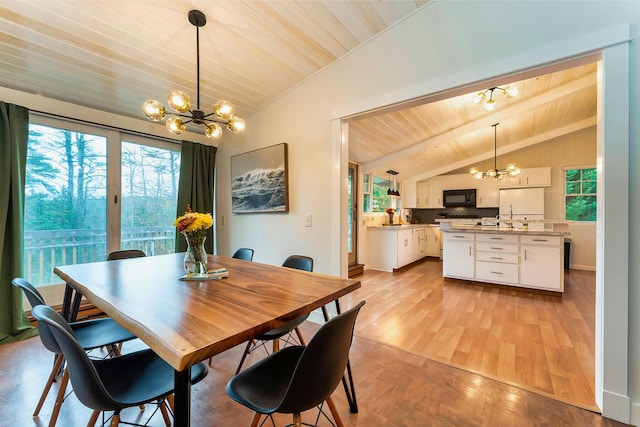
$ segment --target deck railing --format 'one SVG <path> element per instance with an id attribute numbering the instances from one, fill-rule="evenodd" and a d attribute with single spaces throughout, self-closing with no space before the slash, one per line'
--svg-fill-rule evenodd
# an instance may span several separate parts
<path id="1" fill-rule="evenodd" d="M 37 286 L 54 284 L 62 282 L 53 272 L 54 266 L 68 265 L 106 260 L 107 254 L 106 233 L 104 229 L 76 229 L 72 230 L 59 230 L 29 231 L 24 233 L 25 245 L 24 261 L 25 277 L 32 283 Z M 172 253 L 175 249 L 175 226 L 167 227 L 134 227 L 122 229 L 121 249 L 142 249 L 148 256 Z"/>

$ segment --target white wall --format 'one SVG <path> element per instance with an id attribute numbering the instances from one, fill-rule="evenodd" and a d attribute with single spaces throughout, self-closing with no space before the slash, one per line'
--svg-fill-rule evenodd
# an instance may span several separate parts
<path id="1" fill-rule="evenodd" d="M 344 224 L 340 193 L 344 193 L 346 164 L 339 126 L 332 120 L 423 95 L 431 94 L 604 49 L 625 39 L 628 29 L 635 33 L 640 19 L 640 2 L 458 2 L 432 2 L 400 24 L 306 81 L 246 120 L 249 130 L 241 143 L 222 144 L 218 156 L 218 214 L 228 217 L 227 225 L 219 228 L 220 252 L 227 253 L 239 246 L 255 247 L 257 261 L 279 263 L 289 253 L 302 252 L 316 258 L 316 271 L 333 274 L 345 273 L 346 255 L 340 252 L 344 244 Z M 287 215 L 230 215 L 228 156 L 280 142 L 289 142 L 291 212 Z M 609 331 L 604 358 L 606 368 L 598 385 L 605 391 L 596 398 L 604 405 L 605 415 L 628 421 L 630 415 L 629 396 L 640 399 L 640 371 L 635 361 L 640 356 L 637 315 L 632 315 L 633 324 L 626 324 L 627 306 L 611 317 L 616 307 L 603 304 L 602 330 Z M 626 247 L 637 245 L 638 231 L 635 226 L 626 231 L 627 214 L 608 209 L 605 230 L 615 240 L 621 239 L 614 227 L 624 227 L 628 240 L 602 243 L 619 256 L 627 257 Z M 638 160 L 638 129 L 634 121 L 631 126 L 631 150 L 627 146 L 625 114 L 620 114 L 619 138 L 607 142 L 609 148 L 603 150 L 598 160 L 626 155 Z M 629 106 L 632 117 L 637 115 L 640 90 L 636 81 L 631 81 L 630 106 L 623 95 L 615 92 L 609 108 L 625 112 Z M 608 281 L 603 293 L 625 297 L 629 283 L 624 265 L 624 273 Z M 637 193 L 637 179 L 627 183 L 627 169 L 618 179 L 603 167 L 607 181 L 603 188 L 618 187 L 624 192 L 629 184 L 632 194 Z M 636 71 L 640 54 L 636 43 L 629 48 L 631 69 Z M 603 138 L 607 139 L 616 126 L 611 113 L 603 121 L 611 126 L 603 127 Z M 626 331 L 630 326 L 630 352 L 626 352 L 627 336 L 614 337 L 612 331 Z M 633 218 L 640 209 L 638 196 L 630 199 L 630 214 Z M 313 214 L 313 228 L 304 228 L 304 214 Z M 639 268 L 631 264 L 629 279 L 638 278 Z M 629 289 L 633 304 L 640 302 L 636 289 Z M 613 60 L 627 64 L 614 48 Z M 602 274 L 608 278 L 612 273 L 606 264 Z M 629 176 L 637 178 L 637 173 L 632 167 Z M 612 358 L 614 352 L 622 353 L 622 358 Z M 632 373 L 627 376 L 627 359 Z M 624 68 L 620 73 L 624 81 Z"/>

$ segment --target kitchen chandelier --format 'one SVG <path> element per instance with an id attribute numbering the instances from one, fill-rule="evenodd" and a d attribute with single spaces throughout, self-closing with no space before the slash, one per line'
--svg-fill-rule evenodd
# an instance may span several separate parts
<path id="1" fill-rule="evenodd" d="M 206 17 L 202 11 L 192 10 L 188 12 L 189 22 L 196 27 L 197 71 L 197 99 L 196 108 L 192 110 L 188 95 L 180 90 L 172 90 L 168 95 L 168 104 L 177 114 L 170 116 L 166 122 L 166 129 L 177 136 L 186 129 L 186 124 L 191 122 L 204 126 L 205 135 L 212 140 L 218 139 L 222 136 L 223 130 L 220 124 L 224 124 L 231 133 L 238 134 L 245 129 L 245 121 L 233 114 L 233 107 L 228 101 L 220 100 L 214 105 L 211 113 L 206 114 L 200 108 L 200 65 L 199 42 L 199 27 L 203 27 L 206 23 Z M 159 121 L 165 118 L 166 110 L 161 102 L 154 100 L 147 100 L 142 107 L 144 115 L 151 121 Z"/>
<path id="2" fill-rule="evenodd" d="M 496 100 L 493 99 L 493 94 L 495 90 L 501 90 L 505 96 L 510 97 L 514 97 L 518 95 L 519 89 L 515 86 L 506 86 L 504 87 L 493 87 L 479 92 L 473 97 L 472 101 L 474 104 L 478 104 L 483 103 L 484 110 L 488 112 L 493 111 L 496 107 Z"/>
<path id="3" fill-rule="evenodd" d="M 389 189 L 388 187 L 387 195 L 391 196 L 392 197 L 399 197 L 400 195 L 399 191 L 396 187 L 397 181 L 396 182 L 396 177 L 398 174 L 398 172 L 393 170 L 388 170 L 387 173 L 389 176 Z M 391 186 L 393 182 L 393 188 L 392 190 Z M 393 176 L 393 179 L 390 177 Z"/>
<path id="4" fill-rule="evenodd" d="M 494 127 L 494 167 L 495 168 L 483 171 L 475 167 L 470 169 L 470 174 L 474 175 L 476 179 L 491 178 L 501 179 L 505 176 L 513 177 L 519 175 L 521 171 L 519 168 L 512 164 L 510 164 L 504 169 L 497 169 L 496 162 L 497 164 L 497 127 L 500 123 L 497 123 L 491 126 Z"/>

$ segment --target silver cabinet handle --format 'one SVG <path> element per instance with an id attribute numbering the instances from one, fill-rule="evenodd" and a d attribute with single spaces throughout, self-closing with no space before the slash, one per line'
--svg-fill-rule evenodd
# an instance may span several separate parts
<path id="1" fill-rule="evenodd" d="M 527 251 L 525 248 L 524 253 L 524 259 L 526 262 L 527 258 Z"/>
<path id="2" fill-rule="evenodd" d="M 490 257 L 490 259 L 500 260 L 504 260 L 503 259 L 502 257 Z"/>
<path id="3" fill-rule="evenodd" d="M 472 256 L 472 248 L 473 247 L 469 246 L 469 256 Z"/>
<path id="4" fill-rule="evenodd" d="M 498 274 L 500 275 L 505 274 L 503 272 L 491 271 L 489 272 L 493 274 Z"/>
<path id="5" fill-rule="evenodd" d="M 505 248 L 499 247 L 490 247 L 490 249 L 495 250 L 502 250 Z"/>
<path id="6" fill-rule="evenodd" d="M 464 238 L 467 236 L 457 235 L 452 236 L 455 238 Z"/>
<path id="7" fill-rule="evenodd" d="M 496 240 L 503 240 L 503 238 L 501 237 L 492 237 L 489 239 Z"/>
<path id="8" fill-rule="evenodd" d="M 533 239 L 533 241 L 540 242 L 546 242 L 549 240 L 547 239 Z"/>

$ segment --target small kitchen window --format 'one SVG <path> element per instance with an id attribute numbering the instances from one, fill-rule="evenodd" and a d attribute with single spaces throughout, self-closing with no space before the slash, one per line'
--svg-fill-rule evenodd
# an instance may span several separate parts
<path id="1" fill-rule="evenodd" d="M 596 221 L 597 185 L 597 172 L 595 167 L 588 167 L 586 168 L 567 168 L 564 170 L 565 186 L 565 219 L 568 220 L 584 222 L 592 222 Z"/>
<path id="2" fill-rule="evenodd" d="M 395 202 L 391 196 L 387 193 L 392 184 L 387 177 L 372 175 L 371 196 L 371 203 L 369 212 L 374 213 L 385 213 L 385 210 L 390 207 L 395 208 Z"/>
<path id="3" fill-rule="evenodd" d="M 362 188 L 363 190 L 363 212 L 366 213 L 371 212 L 371 174 L 363 174 Z"/>

